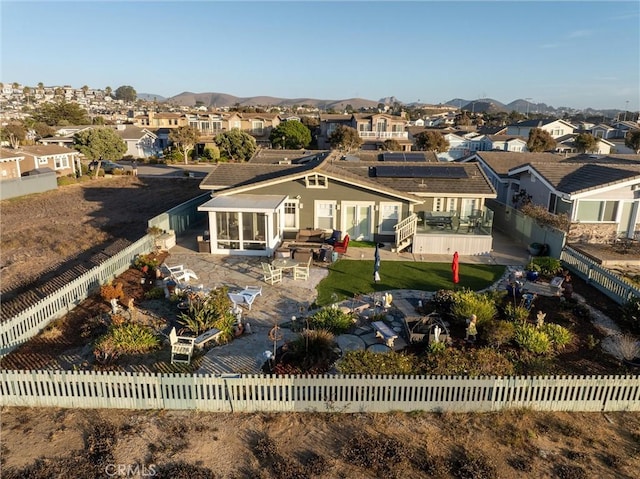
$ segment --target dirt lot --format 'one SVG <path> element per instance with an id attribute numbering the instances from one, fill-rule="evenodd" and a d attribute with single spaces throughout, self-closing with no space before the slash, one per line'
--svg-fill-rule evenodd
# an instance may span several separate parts
<path id="1" fill-rule="evenodd" d="M 127 176 L 97 179 L 83 184 L 67 186 L 54 191 L 0 202 L 0 265 L 2 302 L 9 301 L 21 292 L 33 287 L 51 277 L 59 275 L 72 264 L 81 263 L 111 244 L 118 238 L 132 243 L 145 234 L 149 219 L 184 201 L 202 194 L 197 179 L 146 178 Z"/>
<path id="2" fill-rule="evenodd" d="M 125 471 L 118 477 L 225 478 L 375 478 L 379 477 L 436 478 L 636 478 L 640 469 L 640 415 L 629 413 L 603 414 L 535 413 L 527 410 L 496 414 L 372 414 L 365 415 L 319 414 L 215 414 L 157 411 L 150 412 L 4 408 L 1 415 L 2 478 L 38 478 L 61 477 L 98 478 L 115 477 L 119 467 Z M 3 299 L 55 274 L 119 239 L 134 241 L 144 233 L 147 219 L 201 192 L 193 180 L 113 178 L 1 204 Z M 576 286 L 576 291 L 604 310 L 617 308 L 585 285 Z M 82 308 L 92 312 L 89 302 L 77 309 L 80 329 Z"/>
<path id="3" fill-rule="evenodd" d="M 57 477 L 69 478 L 148 477 L 180 479 L 209 478 L 412 478 L 455 478 L 466 479 L 555 478 L 568 479 L 597 478 L 636 479 L 640 468 L 640 415 L 627 413 L 535 413 L 530 411 L 478 414 L 306 414 L 213 414 L 182 412 L 103 411 L 17 408 L 2 410 L 2 477 L 35 479 Z M 114 476 L 118 466 L 126 469 L 122 476 Z"/>

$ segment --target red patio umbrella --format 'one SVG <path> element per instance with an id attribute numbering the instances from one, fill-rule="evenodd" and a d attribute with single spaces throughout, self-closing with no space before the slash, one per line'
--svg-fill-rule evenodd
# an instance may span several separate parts
<path id="1" fill-rule="evenodd" d="M 459 283 L 459 256 L 457 251 L 456 251 L 453 256 L 452 268 L 453 276 L 453 283 L 455 284 Z"/>

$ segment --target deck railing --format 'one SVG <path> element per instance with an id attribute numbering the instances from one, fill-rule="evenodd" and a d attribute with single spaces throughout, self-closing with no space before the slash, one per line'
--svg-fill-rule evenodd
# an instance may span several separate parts
<path id="1" fill-rule="evenodd" d="M 360 138 L 369 139 L 408 139 L 408 133 L 403 131 L 396 132 L 380 131 L 359 131 L 358 133 Z"/>
<path id="2" fill-rule="evenodd" d="M 561 261 L 574 273 L 618 303 L 623 304 L 633 297 L 640 297 L 640 289 L 625 281 L 617 275 L 598 264 L 585 255 L 568 246 L 563 249 L 560 257 Z"/>
<path id="3" fill-rule="evenodd" d="M 227 376 L 69 371 L 0 371 L 0 406 L 38 407 L 148 409 L 192 410 L 218 412 L 388 412 L 393 411 L 484 412 L 518 408 L 546 411 L 598 412 L 619 411 L 640 411 L 640 376 L 487 377 L 404 376 Z"/>
<path id="4" fill-rule="evenodd" d="M 394 226 L 395 232 L 395 247 L 397 248 L 401 246 L 405 241 L 415 235 L 417 226 L 417 222 L 418 218 L 416 214 L 412 212 L 412 214 L 403 220 L 398 223 Z"/>

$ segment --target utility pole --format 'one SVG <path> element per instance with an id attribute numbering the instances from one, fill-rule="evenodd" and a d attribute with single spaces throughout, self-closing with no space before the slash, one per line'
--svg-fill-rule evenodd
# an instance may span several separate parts
<path id="1" fill-rule="evenodd" d="M 529 109 L 530 101 L 533 99 L 531 98 L 525 98 L 526 103 L 527 101 L 526 118 L 529 119 Z"/>
<path id="2" fill-rule="evenodd" d="M 627 119 L 627 115 L 629 100 L 626 100 L 625 104 L 624 121 L 628 120 Z"/>

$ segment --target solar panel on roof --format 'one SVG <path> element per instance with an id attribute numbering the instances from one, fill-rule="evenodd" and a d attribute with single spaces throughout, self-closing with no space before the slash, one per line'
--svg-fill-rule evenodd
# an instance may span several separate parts
<path id="1" fill-rule="evenodd" d="M 376 177 L 393 178 L 430 178 L 453 179 L 461 179 L 469 177 L 463 166 L 411 166 L 382 166 L 370 167 L 370 176 Z"/>
<path id="2" fill-rule="evenodd" d="M 382 161 L 411 161 L 415 162 L 420 161 L 426 161 L 425 157 L 423 153 L 411 152 L 385 152 L 382 156 Z"/>

